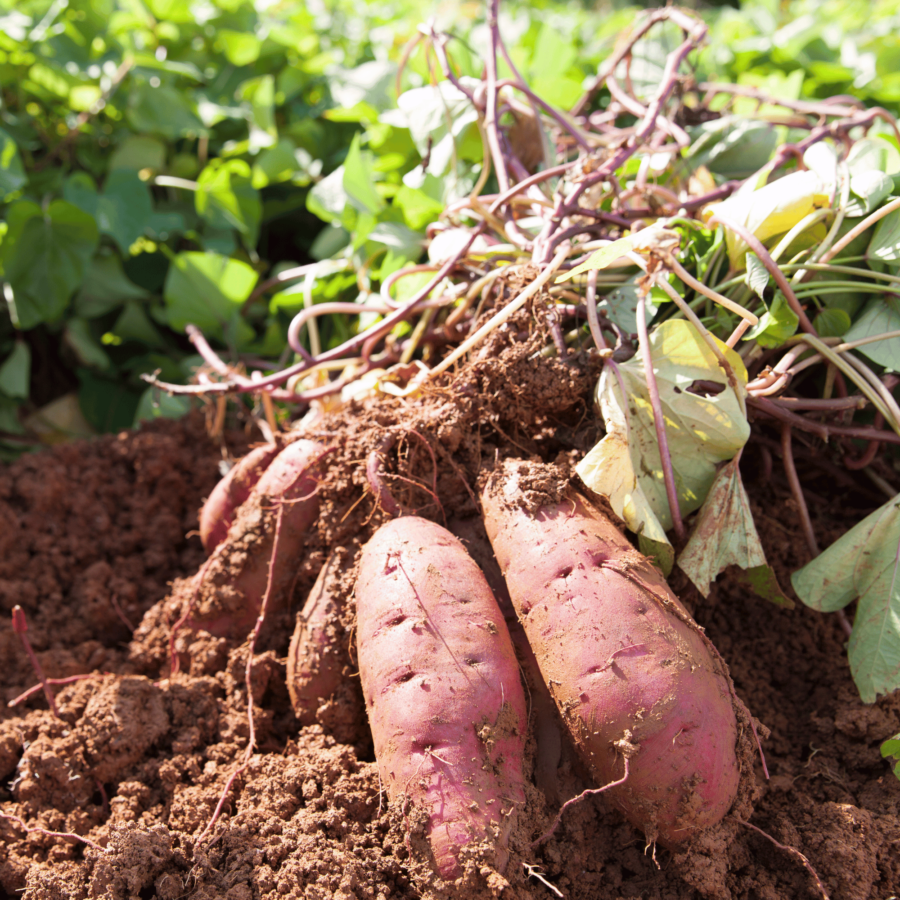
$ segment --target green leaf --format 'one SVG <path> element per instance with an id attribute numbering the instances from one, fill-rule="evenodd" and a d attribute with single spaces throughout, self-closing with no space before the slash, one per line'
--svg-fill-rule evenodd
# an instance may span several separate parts
<path id="1" fill-rule="evenodd" d="M 133 301 L 128 301 L 120 315 L 111 329 L 111 333 L 124 340 L 132 340 L 140 342 L 152 347 L 162 347 L 165 343 L 163 338 L 159 331 L 149 318 L 140 304 Z"/>
<path id="2" fill-rule="evenodd" d="M 34 203 L 20 201 L 11 207 L 8 214 L 9 230 L 0 247 L 0 260 L 13 293 L 20 326 L 27 330 L 43 322 L 53 322 L 63 314 L 73 293 L 80 285 L 88 262 L 98 241 L 97 227 L 94 218 L 61 199 L 50 203 L 45 212 Z"/>
<path id="3" fill-rule="evenodd" d="M 690 538 L 678 559 L 678 564 L 704 596 L 708 596 L 712 582 L 731 564 L 753 573 L 750 577 L 751 584 L 757 582 L 767 598 L 777 597 L 778 605 L 793 606 L 777 588 L 777 582 L 768 566 L 757 532 L 741 477 L 737 457 L 721 467 L 702 507 Z"/>
<path id="4" fill-rule="evenodd" d="M 153 86 L 147 81 L 136 81 L 129 97 L 127 114 L 129 123 L 135 132 L 140 133 L 158 134 L 174 140 L 183 137 L 193 137 L 207 132 L 184 93 L 172 88 L 160 86 Z"/>
<path id="5" fill-rule="evenodd" d="M 29 394 L 31 359 L 30 347 L 23 341 L 17 340 L 9 357 L 0 366 L 0 391 L 8 397 L 26 399 Z"/>
<path id="6" fill-rule="evenodd" d="M 772 348 L 780 346 L 790 337 L 796 333 L 799 321 L 798 317 L 790 307 L 782 293 L 778 291 L 768 309 L 760 318 L 758 324 L 750 329 L 745 336 L 745 340 L 755 339 L 763 347 Z"/>
<path id="7" fill-rule="evenodd" d="M 218 39 L 223 45 L 226 57 L 234 66 L 245 66 L 253 63 L 258 59 L 262 45 L 261 40 L 252 33 L 234 31 L 229 29 L 220 29 L 217 35 Z"/>
<path id="8" fill-rule="evenodd" d="M 0 201 L 24 187 L 27 182 L 27 178 L 16 143 L 6 131 L 0 128 Z"/>
<path id="9" fill-rule="evenodd" d="M 714 481 L 720 463 L 732 458 L 749 437 L 749 424 L 711 349 L 692 325 L 684 320 L 669 320 L 656 327 L 650 337 L 650 348 L 662 407 L 681 513 L 685 515 L 701 507 Z M 627 399 L 623 399 L 617 377 L 606 367 L 597 386 L 597 400 L 608 432 L 575 469 L 590 489 L 608 498 L 614 510 L 634 532 L 660 542 L 666 542 L 665 532 L 672 523 L 662 472 L 659 449 L 645 373 L 638 358 L 618 365 Z M 718 343 L 739 381 L 739 391 L 746 383 L 746 369 L 736 352 Z"/>
<path id="10" fill-rule="evenodd" d="M 887 215 L 877 223 L 866 253 L 868 259 L 885 263 L 896 263 L 900 258 L 900 209 Z"/>
<path id="11" fill-rule="evenodd" d="M 636 313 L 639 287 L 638 282 L 642 275 L 636 275 L 631 278 L 623 285 L 598 298 L 598 311 L 629 334 L 634 334 L 637 330 L 637 317 Z M 654 299 L 655 293 L 658 289 L 654 287 L 653 291 L 645 298 L 645 316 L 648 326 L 657 312 L 658 306 Z"/>
<path id="12" fill-rule="evenodd" d="M 368 213 L 375 216 L 385 207 L 385 203 L 376 190 L 372 167 L 371 156 L 369 152 L 363 153 L 360 148 L 360 136 L 358 132 L 354 137 L 344 163 L 342 186 L 349 198 L 352 205 L 360 211 Z"/>
<path id="13" fill-rule="evenodd" d="M 791 577 L 794 589 L 804 604 L 822 612 L 833 612 L 846 606 L 855 599 L 859 600 L 848 648 L 851 671 L 862 699 L 867 703 L 874 702 L 879 694 L 885 694 L 900 688 L 900 496 L 885 504 L 857 525 L 825 551 Z"/>
<path id="14" fill-rule="evenodd" d="M 137 171 L 149 169 L 155 172 L 161 171 L 165 165 L 166 153 L 165 145 L 159 139 L 143 135 L 132 135 L 124 139 L 113 153 L 109 163 L 110 172 L 121 169 Z"/>
<path id="15" fill-rule="evenodd" d="M 617 259 L 633 249 L 634 244 L 631 236 L 613 241 L 607 245 L 593 252 L 587 260 L 564 274 L 556 278 L 556 283 L 561 283 L 592 270 L 600 270 L 604 269 Z"/>
<path id="16" fill-rule="evenodd" d="M 769 282 L 769 271 L 755 253 L 748 251 L 745 258 L 746 265 L 745 282 L 757 295 L 760 299 L 764 299 L 764 294 Z"/>
<path id="17" fill-rule="evenodd" d="M 109 380 L 86 369 L 80 369 L 78 373 L 81 384 L 78 394 L 79 405 L 85 418 L 98 432 L 115 432 L 131 427 L 140 396 L 117 381 Z"/>
<path id="18" fill-rule="evenodd" d="M 745 570 L 739 570 L 734 573 L 735 580 L 743 583 L 761 598 L 783 608 L 790 609 L 796 608 L 794 602 L 785 595 L 772 568 L 766 564 Z"/>
<path id="19" fill-rule="evenodd" d="M 257 273 L 246 263 L 213 253 L 184 252 L 177 255 L 169 268 L 164 290 L 168 322 L 173 329 L 183 330 L 186 324 L 192 323 L 205 332 L 221 336 L 226 325 L 250 294 L 257 279 Z"/>
<path id="20" fill-rule="evenodd" d="M 444 204 L 433 198 L 423 191 L 402 185 L 393 198 L 393 207 L 401 211 L 407 225 L 415 231 L 422 231 L 430 223 L 437 220 L 444 208 Z"/>
<path id="21" fill-rule="evenodd" d="M 213 228 L 234 228 L 246 236 L 249 243 L 255 245 L 262 214 L 262 205 L 258 193 L 252 186 L 250 167 L 247 162 L 238 159 L 226 160 L 217 158 L 210 161 L 201 173 L 198 182 L 198 189 L 195 194 L 195 204 L 198 213 L 209 221 Z"/>
<path id="22" fill-rule="evenodd" d="M 148 292 L 137 286 L 125 274 L 119 257 L 114 251 L 93 258 L 88 265 L 81 288 L 74 300 L 74 309 L 77 315 L 87 318 L 96 318 L 116 309 L 128 300 L 139 300 L 148 296 Z"/>
<path id="23" fill-rule="evenodd" d="M 813 324 L 816 331 L 822 337 L 842 337 L 851 327 L 851 317 L 844 309 L 832 308 L 827 308 L 820 311 L 815 318 Z"/>
<path id="24" fill-rule="evenodd" d="M 881 205 L 882 201 L 890 195 L 894 186 L 893 178 L 883 172 L 877 171 L 866 171 L 851 177 L 850 185 L 851 197 L 845 209 L 845 215 L 849 217 L 857 217 L 865 215 L 873 211 Z"/>
<path id="25" fill-rule="evenodd" d="M 252 187 L 258 190 L 263 188 L 270 184 L 293 180 L 296 175 L 302 172 L 296 156 L 297 151 L 292 141 L 287 138 L 281 138 L 274 146 L 262 151 L 254 163 L 252 171 Z"/>
<path id="26" fill-rule="evenodd" d="M 153 215 L 152 200 L 148 186 L 138 176 L 136 172 L 128 170 L 117 170 L 108 175 L 102 194 L 98 194 L 92 181 L 86 173 L 76 173 L 67 179 L 64 189 L 64 198 L 94 218 L 101 233 L 110 236 L 124 253 L 143 235 L 148 222 Z"/>
<path id="27" fill-rule="evenodd" d="M 101 370 L 109 369 L 111 365 L 111 360 L 106 352 L 92 334 L 89 321 L 75 317 L 68 320 L 64 334 L 64 340 L 74 352 L 81 363 L 89 367 Z"/>
<path id="28" fill-rule="evenodd" d="M 891 331 L 900 330 L 900 299 L 897 295 L 885 293 L 880 297 L 875 297 L 870 301 L 851 328 L 844 335 L 844 340 L 848 342 L 884 334 Z M 895 371 L 900 371 L 900 338 L 896 337 L 863 345 L 856 350 L 873 361 Z"/>
<path id="29" fill-rule="evenodd" d="M 882 757 L 889 760 L 893 771 L 897 778 L 900 779 L 900 733 L 897 736 L 884 742 L 881 746 L 881 753 Z"/>
<path id="30" fill-rule="evenodd" d="M 738 178 L 747 176 L 763 167 L 771 158 L 777 143 L 777 130 L 769 123 L 727 116 L 705 123 L 692 130 L 693 141 L 685 156 L 697 167 L 704 165 L 712 172 L 727 178 Z"/>
<path id="31" fill-rule="evenodd" d="M 189 397 L 165 394 L 150 386 L 141 395 L 134 416 L 132 426 L 136 428 L 143 422 L 159 418 L 180 418 L 190 412 L 191 404 Z"/>
<path id="32" fill-rule="evenodd" d="M 326 223 L 338 225 L 350 200 L 349 196 L 343 186 L 344 167 L 341 166 L 316 184 L 309 192 L 306 203 L 308 210 Z"/>

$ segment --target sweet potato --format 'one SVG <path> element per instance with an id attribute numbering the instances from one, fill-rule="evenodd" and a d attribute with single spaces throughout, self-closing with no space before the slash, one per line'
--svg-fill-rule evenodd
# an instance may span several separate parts
<path id="1" fill-rule="evenodd" d="M 402 800 L 404 813 L 417 806 L 427 814 L 426 831 L 435 869 L 446 880 L 461 875 L 460 850 L 467 845 L 482 844 L 498 871 L 506 867 L 508 838 L 517 809 L 524 804 L 523 754 L 526 725 L 525 700 L 512 644 L 501 613 L 482 573 L 457 539 L 441 526 L 409 515 L 381 526 L 362 552 L 356 590 L 359 670 L 381 778 L 390 798 Z"/>
<path id="2" fill-rule="evenodd" d="M 487 532 L 541 670 L 580 753 L 600 786 L 622 779 L 628 757 L 628 778 L 606 795 L 650 839 L 675 847 L 724 817 L 737 795 L 740 776 L 736 704 L 726 666 L 652 565 L 630 545 L 609 520 L 570 488 L 554 500 L 545 495 L 527 510 L 522 503 L 533 483 L 541 490 L 533 465 L 509 459 L 488 478 L 482 497 Z"/>
<path id="3" fill-rule="evenodd" d="M 316 713 L 322 701 L 332 696 L 342 683 L 344 666 L 349 664 L 349 656 L 344 645 L 344 635 L 339 614 L 343 605 L 340 600 L 340 579 L 346 564 L 338 557 L 332 554 L 325 563 L 297 619 L 287 658 L 287 685 L 294 711 L 301 725 L 308 725 L 316 721 Z"/>
<path id="4" fill-rule="evenodd" d="M 316 490 L 318 479 L 316 465 L 323 453 L 322 445 L 308 440 L 298 440 L 285 447 L 268 466 L 248 498 L 240 507 L 227 536 L 191 583 L 189 627 L 204 629 L 217 636 L 244 638 L 258 616 L 268 583 L 270 563 L 278 530 L 277 559 L 274 567 L 271 599 L 273 607 L 282 602 L 293 579 L 303 548 L 304 534 L 317 518 L 319 505 Z M 276 528 L 281 507 L 281 527 Z"/>
<path id="5" fill-rule="evenodd" d="M 482 571 L 497 601 L 506 622 L 528 693 L 531 729 L 536 741 L 536 753 L 534 763 L 534 780 L 549 803 L 558 803 L 560 799 L 557 772 L 562 752 L 561 723 L 553 700 L 544 682 L 532 649 L 512 603 L 507 586 L 495 557 L 480 516 L 463 519 L 452 519 L 447 527 L 463 544 L 466 550 Z"/>
<path id="6" fill-rule="evenodd" d="M 199 518 L 199 528 L 201 540 L 206 551 L 210 553 L 224 540 L 240 506 L 246 501 L 265 470 L 281 449 L 272 443 L 256 447 L 235 464 L 231 469 L 216 485 L 202 507 Z"/>

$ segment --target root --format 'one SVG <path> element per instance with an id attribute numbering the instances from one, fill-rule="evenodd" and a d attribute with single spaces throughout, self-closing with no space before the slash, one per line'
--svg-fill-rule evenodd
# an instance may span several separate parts
<path id="1" fill-rule="evenodd" d="M 773 837 L 758 827 L 750 823 L 739 818 L 735 817 L 735 821 L 744 826 L 752 830 L 769 840 L 773 845 L 797 858 L 813 878 L 820 893 L 825 900 L 830 900 L 829 894 L 820 878 L 805 855 L 795 848 L 782 844 Z"/>
<path id="2" fill-rule="evenodd" d="M 616 787 L 623 785 L 629 777 L 629 758 L 636 748 L 628 742 L 629 751 L 623 752 L 624 762 L 624 773 L 623 777 L 600 788 L 586 790 L 563 804 L 549 830 L 540 837 L 531 843 L 530 848 L 535 849 L 550 839 L 556 831 L 566 810 L 577 804 L 584 798 L 591 795 L 598 795 Z"/>

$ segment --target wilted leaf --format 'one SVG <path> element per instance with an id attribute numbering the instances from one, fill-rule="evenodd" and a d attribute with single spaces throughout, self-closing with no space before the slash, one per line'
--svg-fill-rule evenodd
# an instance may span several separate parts
<path id="1" fill-rule="evenodd" d="M 578 275 L 594 270 L 602 270 L 624 254 L 632 250 L 634 245 L 632 237 L 627 237 L 616 240 L 597 250 L 584 262 L 562 275 L 556 278 L 556 283 L 560 283 L 571 279 Z"/>
<path id="2" fill-rule="evenodd" d="M 792 583 L 797 594 L 806 605 L 822 612 L 833 612 L 843 608 L 855 599 L 859 600 L 848 648 L 851 671 L 863 701 L 873 703 L 879 694 L 885 694 L 900 688 L 900 496 L 890 501 L 867 517 L 825 551 L 792 576 Z"/>
<path id="3" fill-rule="evenodd" d="M 681 511 L 684 516 L 700 507 L 715 479 L 718 464 L 733 457 L 749 437 L 749 425 L 717 359 L 693 325 L 683 320 L 669 320 L 655 329 L 649 338 Z M 630 529 L 655 541 L 666 541 L 665 532 L 672 524 L 663 478 L 657 438 L 643 365 L 637 357 L 618 367 L 627 396 L 627 406 L 612 367 L 605 368 L 597 387 L 597 397 L 607 430 L 606 436 L 592 449 L 577 467 L 578 474 L 592 490 L 607 497 L 616 513 L 623 518 Z M 738 354 L 718 343 L 740 382 L 741 391 L 746 383 L 746 371 Z"/>
<path id="4" fill-rule="evenodd" d="M 726 200 L 708 207 L 704 214 L 705 219 L 720 214 L 737 225 L 741 225 L 761 241 L 788 231 L 815 208 L 828 205 L 829 197 L 823 191 L 819 176 L 810 171 L 791 173 L 769 184 L 753 190 L 755 179 L 751 178 L 736 194 Z M 726 236 L 729 258 L 733 267 L 740 270 L 748 247 L 745 242 L 726 226 Z"/>
<path id="5" fill-rule="evenodd" d="M 733 459 L 720 469 L 701 509 L 691 536 L 677 563 L 704 596 L 708 595 L 712 581 L 731 564 L 752 572 L 751 583 L 758 582 L 768 600 L 773 598 L 772 584 L 767 583 L 767 572 L 774 581 L 774 575 L 769 568 L 757 532 L 741 477 L 737 459 Z M 778 589 L 779 605 L 791 605 Z"/>

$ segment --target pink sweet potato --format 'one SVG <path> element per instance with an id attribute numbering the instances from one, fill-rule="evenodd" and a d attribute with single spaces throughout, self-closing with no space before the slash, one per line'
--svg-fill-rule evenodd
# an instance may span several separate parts
<path id="1" fill-rule="evenodd" d="M 482 498 L 486 528 L 538 663 L 579 751 L 600 786 L 621 780 L 628 756 L 628 779 L 606 795 L 650 839 L 675 847 L 723 818 L 734 802 L 740 781 L 739 740 L 735 711 L 747 714 L 734 696 L 725 665 L 652 565 L 627 542 L 612 523 L 570 488 L 557 500 L 538 500 L 531 510 L 522 505 L 531 485 L 541 486 L 533 465 L 509 459 L 488 479 Z"/>
<path id="2" fill-rule="evenodd" d="M 523 754 L 526 725 L 525 700 L 514 652 L 502 615 L 481 571 L 455 537 L 438 525 L 410 515 L 392 521 L 381 527 L 362 551 L 356 591 L 359 670 L 381 778 L 390 798 L 401 801 L 404 814 L 417 807 L 427 816 L 426 832 L 435 869 L 446 880 L 461 875 L 460 850 L 478 843 L 501 872 L 508 858 L 508 838 L 515 814 L 524 802 Z"/>
<path id="3" fill-rule="evenodd" d="M 532 649 L 512 603 L 507 586 L 495 557 L 481 517 L 453 519 L 448 523 L 449 530 L 463 543 L 466 550 L 482 571 L 497 601 L 506 622 L 528 693 L 531 729 L 537 742 L 534 764 L 534 780 L 550 804 L 560 802 L 557 772 L 562 752 L 561 722 L 553 700 L 544 681 Z"/>
<path id="4" fill-rule="evenodd" d="M 224 540 L 240 506 L 246 501 L 265 470 L 281 449 L 276 444 L 265 444 L 252 450 L 234 465 L 231 469 L 217 484 L 202 507 L 199 518 L 199 528 L 201 540 L 206 551 L 210 553 Z"/>
<path id="5" fill-rule="evenodd" d="M 248 498 L 240 507 L 226 539 L 221 543 L 190 585 L 191 592 L 189 626 L 203 629 L 217 636 L 245 637 L 258 616 L 269 580 L 269 567 L 278 530 L 277 554 L 271 596 L 273 607 L 283 602 L 298 567 L 304 544 L 304 534 L 318 516 L 319 503 L 316 491 L 318 477 L 316 465 L 323 455 L 322 445 L 308 440 L 298 440 L 285 447 L 268 466 Z M 276 528 L 280 508 L 282 513 L 280 529 Z"/>
<path id="6" fill-rule="evenodd" d="M 309 725 L 316 721 L 316 713 L 321 703 L 335 693 L 344 680 L 344 669 L 349 663 L 340 616 L 343 605 L 340 595 L 340 579 L 346 565 L 334 553 L 326 561 L 297 619 L 287 658 L 287 684 L 293 708 L 301 725 Z"/>

